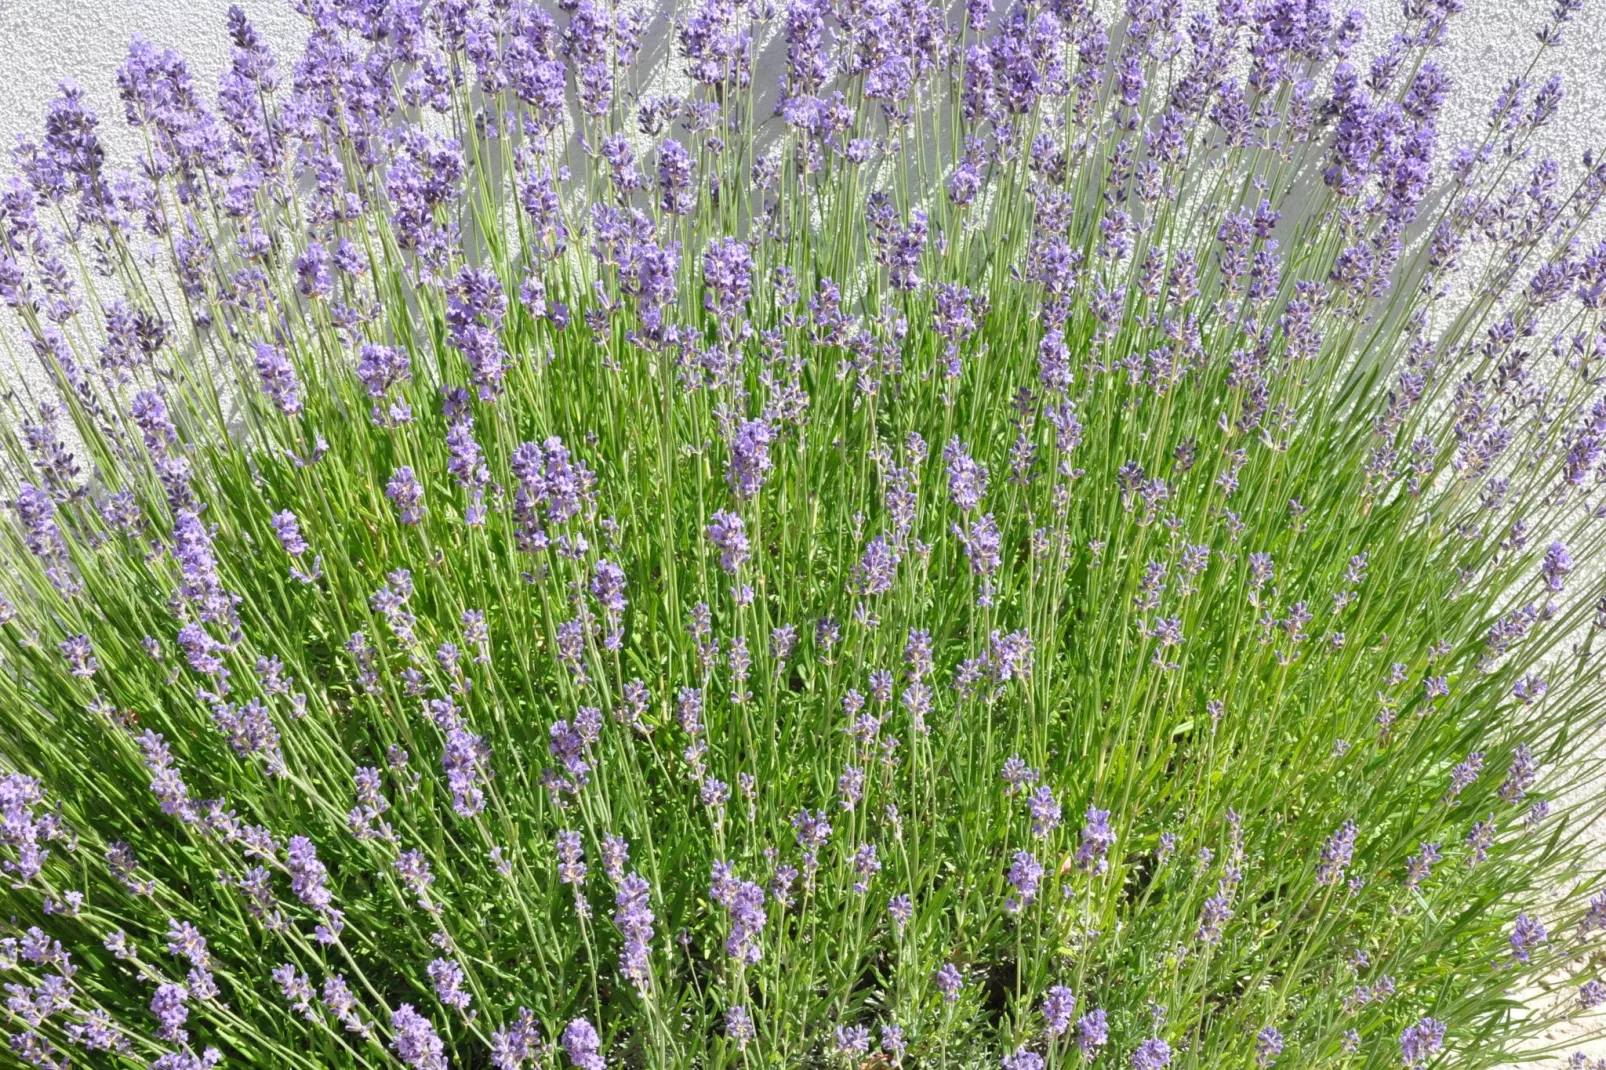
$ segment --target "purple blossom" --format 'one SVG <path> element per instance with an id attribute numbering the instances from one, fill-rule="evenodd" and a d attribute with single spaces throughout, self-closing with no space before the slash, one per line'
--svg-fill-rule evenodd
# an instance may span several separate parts
<path id="1" fill-rule="evenodd" d="M 428 888 L 434 879 L 431 866 L 421 850 L 413 849 L 400 852 L 393 865 L 403 883 L 417 898 L 419 905 L 428 908 Z"/>
<path id="2" fill-rule="evenodd" d="M 342 1024 L 347 1031 L 366 1037 L 372 1032 L 370 1024 L 362 1020 L 358 1013 L 358 1001 L 341 974 L 332 974 L 325 979 L 321 996 L 322 1003 Z M 424 1036 L 415 1036 L 415 1042 L 421 1042 L 422 1050 L 428 1051 L 427 1036 L 433 1033 L 428 1022 L 420 1018 L 416 1020 L 426 1032 Z M 395 1019 L 393 1015 L 392 1024 L 395 1029 Z"/>
<path id="3" fill-rule="evenodd" d="M 1132 1070 L 1163 1070 L 1171 1064 L 1172 1054 L 1170 1047 L 1165 1041 L 1159 1038 L 1149 1038 L 1141 1043 L 1134 1051 L 1131 1060 Z"/>
<path id="4" fill-rule="evenodd" d="M 92 678 L 99 669 L 99 664 L 94 655 L 92 646 L 87 635 L 82 634 L 69 637 L 58 644 L 58 649 L 68 664 L 71 675 L 84 679 Z"/>
<path id="5" fill-rule="evenodd" d="M 1487 820 L 1474 823 L 1466 838 L 1466 842 L 1472 853 L 1468 860 L 1469 867 L 1474 867 L 1487 860 L 1489 850 L 1493 845 L 1496 831 L 1492 813 Z"/>
<path id="6" fill-rule="evenodd" d="M 413 469 L 403 465 L 395 470 L 386 486 L 385 496 L 393 502 L 397 509 L 401 523 L 411 525 L 419 524 L 424 514 L 423 496 L 425 490 L 415 477 Z"/>
<path id="7" fill-rule="evenodd" d="M 73 578 L 65 539 L 56 520 L 56 503 L 48 492 L 31 484 L 25 483 L 20 486 L 14 509 L 23 528 L 24 545 L 45 567 L 46 576 L 56 588 L 64 593 L 72 593 L 76 588 L 76 582 Z"/>
<path id="8" fill-rule="evenodd" d="M 426 971 L 434 986 L 437 997 L 444 1006 L 448 1006 L 466 1012 L 471 1002 L 470 994 L 462 988 L 465 978 L 462 969 L 453 959 L 437 958 L 428 964 Z"/>
<path id="9" fill-rule="evenodd" d="M 402 1062 L 415 1070 L 446 1070 L 447 1062 L 444 1053 L 444 1045 L 429 1020 L 418 1014 L 411 1004 L 402 1002 L 392 1014 L 390 1023 L 393 1035 L 390 1046 Z"/>
<path id="10" fill-rule="evenodd" d="M 853 566 L 850 574 L 849 589 L 855 593 L 865 597 L 872 597 L 887 593 L 893 586 L 901 556 L 895 545 L 885 535 L 879 535 L 870 541 L 862 558 Z"/>
<path id="11" fill-rule="evenodd" d="M 902 1027 L 894 1023 L 883 1023 L 880 1028 L 880 1036 L 879 1040 L 881 1049 L 892 1060 L 895 1065 L 900 1065 L 907 1047 L 907 1041 Z"/>
<path id="12" fill-rule="evenodd" d="M 300 392 L 302 387 L 294 369 L 283 350 L 263 342 L 258 342 L 254 344 L 255 365 L 262 382 L 263 391 L 281 412 L 288 416 L 298 415 L 303 408 Z"/>
<path id="13" fill-rule="evenodd" d="M 1532 949 L 1547 942 L 1548 936 L 1545 926 L 1539 919 L 1526 913 L 1519 913 L 1516 917 L 1509 940 L 1513 957 L 1517 962 L 1526 964 L 1530 961 Z"/>
<path id="14" fill-rule="evenodd" d="M 1450 786 L 1447 797 L 1453 801 L 1478 778 L 1483 766 L 1484 752 L 1470 752 L 1467 758 L 1452 768 Z"/>
<path id="15" fill-rule="evenodd" d="M 1084 1057 L 1088 1059 L 1095 1057 L 1099 1049 L 1108 1043 L 1109 1034 L 1105 1010 L 1096 1008 L 1077 1020 L 1077 1044 Z"/>
<path id="16" fill-rule="evenodd" d="M 1275 1026 L 1267 1025 L 1257 1032 L 1255 1061 L 1257 1066 L 1262 1068 L 1271 1066 L 1284 1049 L 1284 1040 L 1279 1030 Z"/>
<path id="17" fill-rule="evenodd" d="M 510 1025 L 494 1032 L 491 1037 L 491 1063 L 495 1070 L 518 1070 L 526 1062 L 539 1057 L 543 1050 L 539 1029 L 532 1011 L 521 1007 L 514 1022 Z"/>
<path id="18" fill-rule="evenodd" d="M 285 552 L 292 556 L 299 556 L 307 551 L 308 545 L 302 537 L 298 520 L 293 512 L 286 510 L 273 515 L 270 522 Z"/>
<path id="19" fill-rule="evenodd" d="M 990 587 L 990 578 L 996 571 L 1001 563 L 1002 535 L 991 513 L 984 515 L 965 528 L 956 524 L 951 528 L 963 547 L 973 574 L 983 578 L 985 586 Z"/>
<path id="20" fill-rule="evenodd" d="M 623 881 L 625 874 L 625 866 L 629 859 L 629 846 L 627 841 L 622 837 L 609 834 L 603 838 L 600 852 L 602 857 L 604 871 L 610 880 L 617 884 Z"/>
<path id="21" fill-rule="evenodd" d="M 1441 859 L 1438 843 L 1419 842 L 1419 853 L 1408 857 L 1405 883 L 1406 889 L 1417 889 L 1431 874 L 1432 866 Z"/>
<path id="22" fill-rule="evenodd" d="M 183 1026 L 190 1014 L 186 1005 L 190 993 L 183 985 L 162 982 L 157 988 L 150 1005 L 151 1012 L 158 1020 L 157 1038 L 177 1044 L 187 1043 L 188 1035 Z"/>
<path id="23" fill-rule="evenodd" d="M 728 1040 L 735 1045 L 738 1051 L 743 1051 L 748 1043 L 752 1041 L 756 1035 L 755 1026 L 745 1006 L 738 1005 L 728 1008 L 725 1014 L 725 1034 Z"/>
<path id="24" fill-rule="evenodd" d="M 746 244 L 733 238 L 718 238 L 710 241 L 703 259 L 703 274 L 705 286 L 704 307 L 722 321 L 728 321 L 741 313 L 750 297 L 753 265 L 751 254 Z"/>
<path id="25" fill-rule="evenodd" d="M 749 552 L 749 543 L 742 518 L 734 513 L 721 510 L 714 513 L 707 528 L 707 534 L 710 541 L 720 553 L 721 568 L 728 574 L 735 575 L 747 559 Z"/>
<path id="26" fill-rule="evenodd" d="M 435 704 L 432 715 L 445 736 L 441 762 L 452 796 L 452 810 L 461 817 L 469 818 L 483 811 L 486 802 L 484 788 L 490 778 L 490 748 L 482 737 L 470 731 L 452 704 L 448 701 Z"/>
<path id="27" fill-rule="evenodd" d="M 1430 1057 L 1442 1049 L 1446 1031 L 1444 1023 L 1430 1017 L 1424 1017 L 1403 1030 L 1400 1036 L 1401 1053 L 1404 1066 L 1408 1068 L 1425 1066 Z"/>
<path id="28" fill-rule="evenodd" d="M 634 984 L 640 993 L 645 994 L 650 983 L 650 958 L 655 918 L 650 906 L 648 883 L 637 874 L 631 873 L 620 880 L 616 900 L 616 909 L 613 920 L 623 936 L 619 967 L 621 975 Z"/>
<path id="29" fill-rule="evenodd" d="M 1019 1047 L 1013 1053 L 1004 1055 L 1001 1060 L 1001 1070 L 1044 1070 L 1046 1063 L 1042 1056 L 1035 1053 L 1024 1047 Z"/>
<path id="30" fill-rule="evenodd" d="M 1036 899 L 1045 868 L 1030 852 L 1020 851 L 1015 854 L 1008 873 L 1008 881 L 1015 893 L 1006 898 L 1004 906 L 1008 913 L 1020 913 Z"/>
<path id="31" fill-rule="evenodd" d="M 768 451 L 776 435 L 769 423 L 762 419 L 743 421 L 737 428 L 731 442 L 729 462 L 726 475 L 727 483 L 738 498 L 745 501 L 753 499 L 757 495 L 773 465 Z"/>
<path id="32" fill-rule="evenodd" d="M 674 215 L 686 215 L 695 207 L 696 199 L 695 179 L 696 175 L 696 163 L 680 142 L 667 138 L 658 148 L 658 181 L 660 193 L 660 207 L 664 212 Z"/>
<path id="33" fill-rule="evenodd" d="M 976 509 L 987 490 L 988 475 L 987 469 L 973 460 L 962 443 L 956 438 L 944 449 L 944 458 L 948 471 L 950 497 L 963 513 Z"/>
<path id="34" fill-rule="evenodd" d="M 578 894 L 579 887 L 584 884 L 587 873 L 587 868 L 584 862 L 584 849 L 581 835 L 578 831 L 564 830 L 557 833 L 556 842 L 557 871 L 560 883 L 574 885 Z"/>
<path id="35" fill-rule="evenodd" d="M 1321 858 L 1316 871 L 1318 885 L 1331 885 L 1340 882 L 1352 859 L 1358 828 L 1353 820 L 1347 820 L 1324 844 L 1321 853 Z"/>
<path id="36" fill-rule="evenodd" d="M 405 423 L 411 420 L 411 409 L 403 402 L 392 402 L 387 409 L 383 405 L 393 389 L 410 378 L 411 370 L 410 360 L 406 352 L 399 348 L 368 343 L 361 347 L 355 371 L 367 396 L 375 402 L 370 415 L 374 424 Z"/>
<path id="37" fill-rule="evenodd" d="M 862 894 L 868 892 L 872 878 L 881 870 L 882 864 L 878 857 L 876 844 L 866 843 L 860 845 L 854 855 L 853 862 L 856 878 L 853 889 L 856 893 Z"/>
<path id="38" fill-rule="evenodd" d="M 1107 867 L 1106 855 L 1117 839 L 1109 824 L 1110 812 L 1090 806 L 1086 813 L 1086 823 L 1081 833 L 1081 843 L 1075 856 L 1076 865 L 1080 868 L 1103 872 Z"/>
<path id="39" fill-rule="evenodd" d="M 1070 988 L 1062 985 L 1050 986 L 1045 995 L 1042 1010 L 1047 1030 L 1052 1037 L 1059 1037 L 1068 1030 L 1075 1015 L 1076 997 Z"/>
<path id="40" fill-rule="evenodd" d="M 1552 543 L 1545 553 L 1545 560 L 1539 570 L 1540 574 L 1545 580 L 1545 591 L 1561 591 L 1566 585 L 1567 577 L 1572 571 L 1572 554 L 1567 553 L 1567 547 L 1559 543 Z"/>
<path id="41" fill-rule="evenodd" d="M 1207 945 L 1215 945 L 1221 942 L 1225 926 L 1234 915 L 1231 885 L 1225 879 L 1218 883 L 1218 893 L 1206 899 L 1202 907 L 1199 927 L 1194 938 Z"/>
<path id="42" fill-rule="evenodd" d="M 852 1058 L 867 1054 L 870 1046 L 870 1033 L 868 1027 L 861 1025 L 838 1025 L 834 1031 L 834 1041 L 835 1049 L 838 1054 Z"/>
<path id="43" fill-rule="evenodd" d="M 333 290 L 333 279 L 328 251 L 320 242 L 312 241 L 296 259 L 295 268 L 298 279 L 298 290 L 305 296 L 314 300 L 325 297 Z"/>
<path id="44" fill-rule="evenodd" d="M 1506 779 L 1499 788 L 1499 797 L 1509 803 L 1514 803 L 1524 798 L 1528 790 L 1536 782 L 1539 767 L 1527 745 L 1519 744 L 1515 749 L 1511 765 Z"/>
<path id="45" fill-rule="evenodd" d="M 730 927 L 725 949 L 731 957 L 749 965 L 755 964 L 762 959 L 763 949 L 760 941 L 766 921 L 764 890 L 758 885 L 736 878 L 730 864 L 717 861 L 714 865 L 710 892 L 711 898 L 725 908 L 729 916 Z"/>
<path id="46" fill-rule="evenodd" d="M 327 869 L 317 858 L 316 849 L 311 840 L 303 836 L 292 836 L 286 844 L 286 867 L 290 874 L 292 891 L 302 903 L 315 910 L 326 913 L 332 906 L 334 896 L 326 886 Z"/>
<path id="47" fill-rule="evenodd" d="M 953 963 L 949 962 L 939 967 L 934 976 L 934 982 L 946 1003 L 953 1003 L 957 1001 L 963 985 L 963 978 L 959 970 Z"/>
<path id="48" fill-rule="evenodd" d="M 572 1066 L 579 1070 L 605 1070 L 606 1064 L 600 1053 L 601 1040 L 596 1030 L 586 1019 L 577 1018 L 570 1021 L 562 1032 L 560 1042 Z"/>
<path id="49" fill-rule="evenodd" d="M 1052 833 L 1061 823 L 1061 808 L 1051 789 L 1043 785 L 1030 795 L 1027 801 L 1032 821 L 1032 834 L 1039 837 L 1045 837 Z"/>

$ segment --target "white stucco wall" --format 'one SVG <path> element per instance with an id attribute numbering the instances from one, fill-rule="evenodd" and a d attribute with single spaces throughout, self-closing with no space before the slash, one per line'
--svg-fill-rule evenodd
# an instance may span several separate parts
<path id="1" fill-rule="evenodd" d="M 132 146 L 116 94 L 115 77 L 131 35 L 137 34 L 186 56 L 201 88 L 212 92 L 229 53 L 224 21 L 230 0 L 0 0 L 0 145 L 8 148 L 17 134 L 38 130 L 45 107 L 63 78 L 75 78 L 101 117 L 103 132 L 116 161 L 132 158 Z M 1467 0 L 1467 9 L 1452 21 L 1449 45 L 1440 53 L 1455 78 L 1451 102 L 1443 126 L 1446 146 L 1472 138 L 1505 79 L 1525 65 L 1534 47 L 1533 31 L 1545 20 L 1551 0 Z M 1576 19 L 1563 46 L 1546 57 L 1567 75 L 1567 98 L 1546 139 L 1548 151 L 1562 158 L 1575 158 L 1592 143 L 1606 146 L 1606 2 L 1590 0 Z M 242 0 L 241 5 L 287 66 L 303 33 L 303 20 L 292 11 L 290 0 Z M 1401 18 L 1398 0 L 1331 0 L 1336 13 L 1355 5 L 1366 13 L 1369 32 L 1356 58 L 1364 61 L 1381 48 Z M 1112 0 L 1099 0 L 1100 8 L 1114 9 Z"/>
<path id="2" fill-rule="evenodd" d="M 189 60 L 200 89 L 213 94 L 229 56 L 225 17 L 231 0 L 0 0 L 0 144 L 8 153 L 4 170 L 9 170 L 9 150 L 17 135 L 39 130 L 45 109 L 63 79 L 72 78 L 82 87 L 101 119 L 101 127 L 116 162 L 131 160 L 134 151 L 116 91 L 115 78 L 132 35 L 138 34 L 159 45 L 173 48 Z M 289 0 L 244 0 L 241 6 L 277 53 L 287 61 L 304 35 L 304 20 L 293 12 Z"/>

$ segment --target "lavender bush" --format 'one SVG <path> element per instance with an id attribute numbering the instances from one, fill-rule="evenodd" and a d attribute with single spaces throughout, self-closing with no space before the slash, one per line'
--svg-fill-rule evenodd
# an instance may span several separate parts
<path id="1" fill-rule="evenodd" d="M 5 989 L 11 1060 L 36 1066 L 513 1067 L 1487 1067 L 1532 1050 L 1553 1023 L 1606 1002 L 1599 957 L 1606 889 L 1582 835 L 1601 809 L 1600 764 L 1581 744 L 1600 722 L 1601 545 L 1606 515 L 1606 244 L 1592 244 L 1606 159 L 1557 164 L 1532 150 L 1563 96 L 1545 63 L 1577 9 L 1560 0 L 1474 145 L 1438 144 L 1449 79 L 1436 59 L 1460 0 L 1407 0 L 1402 35 L 1365 45 L 1361 20 L 1316 0 L 1131 0 L 1115 13 L 1072 0 L 947 8 L 927 0 L 708 1 L 672 12 L 592 0 L 299 0 L 310 36 L 298 61 L 271 55 L 238 8 L 228 18 L 234 57 L 213 102 L 175 54 L 135 38 L 117 85 L 143 155 L 114 168 L 80 92 L 66 85 L 0 193 L 0 279 L 15 360 L 38 360 L 56 396 L 8 396 L 0 736 Z"/>

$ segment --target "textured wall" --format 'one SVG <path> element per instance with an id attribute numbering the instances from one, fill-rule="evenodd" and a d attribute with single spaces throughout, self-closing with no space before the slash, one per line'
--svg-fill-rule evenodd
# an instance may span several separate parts
<path id="1" fill-rule="evenodd" d="M 224 18 L 230 0 L 0 0 L 0 143 L 8 147 L 17 134 L 36 130 L 60 80 L 75 77 L 100 115 L 114 163 L 131 159 L 134 145 L 123 122 L 114 80 L 130 36 L 136 33 L 186 56 L 201 88 L 211 92 L 228 57 Z M 1455 145 L 1474 136 L 1503 80 L 1527 62 L 1534 46 L 1533 32 L 1544 20 L 1551 0 L 1467 0 L 1469 9 L 1452 21 L 1451 40 L 1442 55 L 1455 80 L 1452 100 L 1444 123 L 1445 145 Z M 1576 157 L 1602 134 L 1606 110 L 1606 2 L 1588 2 L 1568 33 L 1567 42 L 1547 58 L 1569 76 L 1562 114 L 1548 132 L 1550 151 L 1561 158 Z M 286 61 L 292 56 L 304 24 L 286 0 L 239 0 L 253 22 Z M 1331 0 L 1334 10 L 1359 5 L 1368 17 L 1367 43 L 1356 54 L 1364 61 L 1381 48 L 1401 17 L 1395 0 Z M 1099 0 L 1099 8 L 1112 9 L 1111 0 Z"/>
<path id="2" fill-rule="evenodd" d="M 47 103 L 56 95 L 58 83 L 71 77 L 83 88 L 99 116 L 116 165 L 132 159 L 135 144 L 124 122 L 114 80 L 131 36 L 140 34 L 154 43 L 177 50 L 189 60 L 199 88 L 211 96 L 229 56 L 225 19 L 231 0 L 0 0 L 0 142 L 8 151 L 16 135 L 39 130 Z M 241 5 L 275 50 L 287 58 L 303 34 L 303 20 L 291 10 L 289 0 L 243 0 Z"/>

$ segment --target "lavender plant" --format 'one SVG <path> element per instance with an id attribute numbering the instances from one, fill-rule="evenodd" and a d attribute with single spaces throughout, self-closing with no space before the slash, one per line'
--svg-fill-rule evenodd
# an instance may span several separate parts
<path id="1" fill-rule="evenodd" d="M 297 0 L 309 34 L 299 60 L 273 56 L 238 8 L 228 18 L 233 58 L 213 101 L 175 54 L 135 38 L 117 84 L 140 159 L 114 168 L 81 92 L 66 85 L 0 193 L 0 295 L 15 315 L 6 343 L 55 389 L 7 396 L 0 748 L 6 1010 L 12 1060 L 39 1067 L 722 1067 L 755 1066 L 1487 1067 L 1533 1052 L 1551 1024 L 1606 1002 L 1599 965 L 1606 890 L 1584 834 L 1601 809 L 1597 728 L 1606 434 L 1606 244 L 1592 244 L 1606 160 L 1543 160 L 1533 148 L 1563 95 L 1546 68 L 1578 5 L 1560 0 L 1473 145 L 1438 144 L 1449 79 L 1437 58 L 1460 0 L 1407 0 L 1402 34 L 1364 48 L 1362 20 L 1317 0 L 1132 0 L 1115 13 L 1072 0 L 949 8 L 926 0 L 709 1 L 670 11 L 599 0 Z"/>

